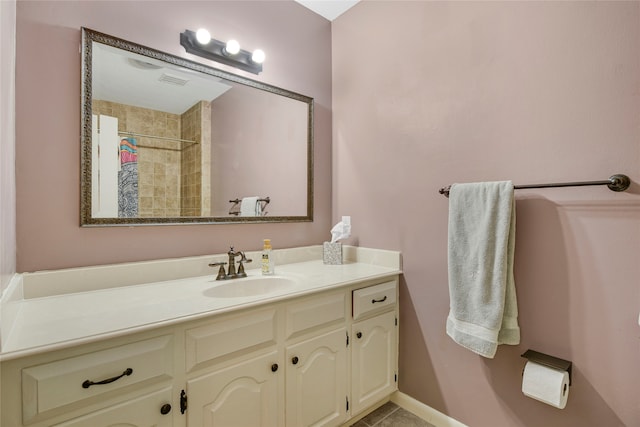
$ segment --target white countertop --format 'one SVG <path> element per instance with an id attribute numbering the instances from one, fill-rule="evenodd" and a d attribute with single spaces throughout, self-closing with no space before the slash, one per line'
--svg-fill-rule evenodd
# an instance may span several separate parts
<path id="1" fill-rule="evenodd" d="M 231 281 L 216 281 L 213 274 L 209 275 L 142 284 L 22 299 L 14 303 L 15 314 L 11 320 L 11 330 L 3 335 L 2 350 L 0 354 L 0 361 L 94 341 L 236 310 L 330 289 L 342 287 L 364 280 L 392 277 L 401 273 L 400 266 L 376 265 L 370 262 L 347 261 L 341 265 L 324 265 L 321 260 L 312 260 L 276 266 L 276 276 L 286 277 L 296 282 L 293 288 L 248 297 L 216 298 L 206 296 L 203 292 L 214 287 L 231 283 Z M 247 270 L 248 277 L 260 277 L 260 269 Z"/>

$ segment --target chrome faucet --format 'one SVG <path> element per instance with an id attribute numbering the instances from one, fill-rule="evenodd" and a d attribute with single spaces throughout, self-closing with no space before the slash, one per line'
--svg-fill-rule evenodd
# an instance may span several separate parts
<path id="1" fill-rule="evenodd" d="M 247 259 L 245 255 L 242 251 L 234 251 L 234 247 L 230 247 L 228 254 L 228 262 L 218 262 L 210 263 L 209 266 L 214 267 L 219 265 L 219 270 L 215 280 L 224 280 L 237 278 L 248 277 L 244 269 L 244 263 L 248 263 L 252 261 L 251 259 Z M 241 257 L 238 263 L 238 270 L 236 271 L 235 263 L 235 259 L 238 255 Z M 228 268 L 226 272 L 224 266 L 228 264 Z"/>

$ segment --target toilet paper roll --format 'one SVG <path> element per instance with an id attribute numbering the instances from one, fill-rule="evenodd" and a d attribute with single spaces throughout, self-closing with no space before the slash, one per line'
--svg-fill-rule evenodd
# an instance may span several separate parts
<path id="1" fill-rule="evenodd" d="M 523 375 L 522 390 L 523 394 L 527 396 L 560 409 L 565 408 L 567 402 L 569 391 L 569 375 L 567 371 L 562 371 L 538 364 L 534 362 L 528 361 L 525 366 Z"/>

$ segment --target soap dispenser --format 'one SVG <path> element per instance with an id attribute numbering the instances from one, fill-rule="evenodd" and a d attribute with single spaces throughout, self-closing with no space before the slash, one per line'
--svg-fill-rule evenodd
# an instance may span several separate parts
<path id="1" fill-rule="evenodd" d="M 272 252 L 272 248 L 270 239 L 264 239 L 263 243 L 262 260 L 262 275 L 274 275 L 274 264 Z"/>

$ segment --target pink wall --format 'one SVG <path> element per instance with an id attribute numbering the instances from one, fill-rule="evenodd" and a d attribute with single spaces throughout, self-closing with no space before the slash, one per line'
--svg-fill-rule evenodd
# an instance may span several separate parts
<path id="1" fill-rule="evenodd" d="M 353 241 L 363 246 L 401 250 L 404 263 L 401 296 L 400 390 L 473 427 L 639 426 L 640 420 L 638 401 L 640 351 L 638 317 L 640 309 L 640 60 L 640 2 L 398 2 L 363 1 L 333 22 L 333 217 L 352 215 Z M 510 179 L 520 184 L 605 179 L 615 173 L 627 173 L 634 182 L 629 192 L 619 194 L 597 187 L 517 191 L 516 283 L 520 310 L 521 346 L 501 346 L 494 360 L 484 359 L 455 344 L 444 332 L 449 303 L 447 280 L 447 200 L 436 191 L 449 183 Z M 521 395 L 522 353 L 529 348 L 574 361 L 574 380 L 567 408 L 561 411 Z"/>
<path id="2" fill-rule="evenodd" d="M 263 238 L 271 238 L 275 248 L 280 248 L 320 243 L 330 234 L 331 70 L 331 29 L 328 21 L 294 2 L 228 1 L 128 1 L 124 2 L 102 1 L 19 1 L 17 5 L 16 153 L 17 181 L 17 271 L 26 271 L 225 252 L 230 244 L 241 250 L 259 250 Z M 234 36 L 247 47 L 260 46 L 267 54 L 264 70 L 258 77 L 244 73 L 249 77 L 315 98 L 315 214 L 313 222 L 289 224 L 211 225 L 79 228 L 80 88 L 80 26 L 86 27 L 174 54 L 207 62 L 185 53 L 179 42 L 179 34 L 186 29 L 209 28 L 214 38 L 225 40 Z"/>
<path id="3" fill-rule="evenodd" d="M 248 196 L 269 197 L 271 201 L 265 209 L 269 216 L 306 216 L 307 212 L 307 142 L 308 105 L 303 102 L 265 92 L 258 97 L 254 88 L 239 86 L 217 98 L 211 103 L 212 131 L 212 176 L 211 182 L 214 216 L 226 216 L 231 206 L 227 201 Z"/>
<path id="4" fill-rule="evenodd" d="M 15 94 L 15 27 L 16 5 L 15 1 L 1 1 L 0 6 L 0 50 L 3 54 L 0 58 L 0 296 L 16 271 L 16 247 L 15 172 L 15 114 L 14 110 Z"/>

